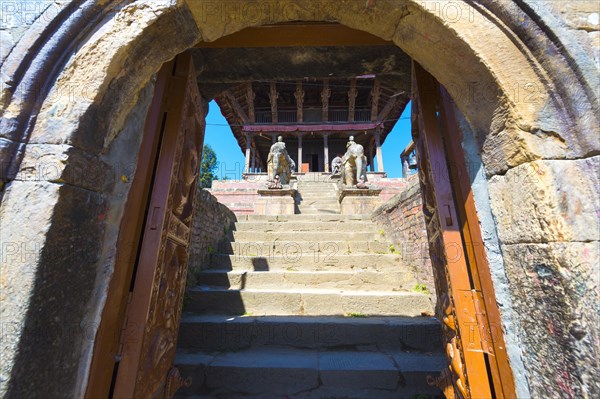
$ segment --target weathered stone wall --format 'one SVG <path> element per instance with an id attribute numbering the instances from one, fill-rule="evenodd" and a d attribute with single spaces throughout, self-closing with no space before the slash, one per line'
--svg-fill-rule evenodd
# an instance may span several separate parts
<path id="1" fill-rule="evenodd" d="M 231 210 L 221 203 L 207 190 L 199 187 L 196 196 L 189 256 L 188 280 L 187 285 L 192 286 L 196 284 L 197 280 L 197 273 L 203 269 L 207 265 L 211 254 L 217 250 L 221 242 L 225 239 L 230 238 L 230 234 L 237 219 L 235 215 Z"/>
<path id="2" fill-rule="evenodd" d="M 579 160 L 540 160 L 514 168 L 503 176 L 494 176 L 489 183 L 492 208 L 498 221 L 497 228 L 514 307 L 520 324 L 520 338 L 526 366 L 539 377 L 530 379 L 531 388 L 538 392 L 547 390 L 547 378 L 566 390 L 565 397 L 585 397 L 585 393 L 600 393 L 597 377 L 600 373 L 597 354 L 600 346 L 598 305 L 600 301 L 599 240 L 598 219 L 600 212 L 600 156 Z M 523 185 L 520 190 L 511 189 L 519 181 Z M 511 212 L 499 210 L 501 206 L 510 208 Z M 535 182 L 536 189 L 532 189 L 528 182 Z M 547 364 L 552 364 L 555 369 L 549 370 Z"/>
<path id="3" fill-rule="evenodd" d="M 418 176 L 414 174 L 406 179 L 407 183 L 402 192 L 392 197 L 373 212 L 372 218 L 384 231 L 393 242 L 396 250 L 401 254 L 403 262 L 413 270 L 419 284 L 424 284 L 432 295 L 435 296 L 435 287 L 429 253 L 429 248 L 425 223 L 422 206 L 423 206 Z"/>

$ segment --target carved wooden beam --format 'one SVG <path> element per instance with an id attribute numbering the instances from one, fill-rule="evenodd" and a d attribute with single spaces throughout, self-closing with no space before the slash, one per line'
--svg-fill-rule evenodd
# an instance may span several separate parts
<path id="1" fill-rule="evenodd" d="M 240 120 L 241 120 L 243 124 L 247 124 L 249 123 L 249 119 L 247 115 L 233 94 L 228 90 L 224 92 L 225 97 L 230 104 Z"/>
<path id="2" fill-rule="evenodd" d="M 371 121 L 376 121 L 378 116 L 378 105 L 381 94 L 381 87 L 379 81 L 379 79 L 375 79 L 371 93 L 371 100 L 372 98 L 371 105 L 372 106 L 371 113 Z"/>
<path id="3" fill-rule="evenodd" d="M 254 104 L 255 94 L 253 90 L 252 83 L 253 82 L 247 82 L 246 85 L 246 100 L 248 107 L 248 116 L 250 123 L 255 123 L 255 113 Z"/>
<path id="4" fill-rule="evenodd" d="M 303 81 L 299 80 L 296 83 L 296 87 L 295 96 L 297 104 L 297 122 L 302 122 L 303 120 L 303 111 L 304 91 L 302 87 L 302 82 Z"/>
<path id="5" fill-rule="evenodd" d="M 355 119 L 355 109 L 356 99 L 358 92 L 356 86 L 356 80 L 357 79 L 353 78 L 350 83 L 350 90 L 348 91 L 349 107 L 349 112 L 348 117 L 350 122 L 353 122 Z"/>
<path id="6" fill-rule="evenodd" d="M 270 81 L 270 90 L 269 94 L 271 109 L 272 119 L 272 123 L 277 125 L 278 121 L 278 112 L 277 101 L 279 96 L 277 90 L 275 81 Z"/>
<path id="7" fill-rule="evenodd" d="M 397 97 L 391 97 L 388 101 L 383 109 L 379 114 L 377 117 L 377 121 L 381 122 L 385 120 L 385 119 L 396 104 L 397 99 L 395 98 Z"/>
<path id="8" fill-rule="evenodd" d="M 322 108 L 322 118 L 323 122 L 328 122 L 329 100 L 331 93 L 331 91 L 329 87 L 329 79 L 324 79 L 323 84 L 323 89 L 321 94 Z"/>

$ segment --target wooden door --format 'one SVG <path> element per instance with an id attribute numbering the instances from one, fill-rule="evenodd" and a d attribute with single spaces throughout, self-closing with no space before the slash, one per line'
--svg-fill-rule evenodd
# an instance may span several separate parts
<path id="1" fill-rule="evenodd" d="M 514 383 L 503 338 L 499 314 L 478 221 L 461 145 L 462 137 L 454 116 L 454 111 L 450 97 L 437 81 L 418 64 L 413 63 L 413 101 L 412 112 L 413 140 L 416 146 L 425 217 L 438 298 L 436 314 L 443 324 L 443 334 L 449 366 L 438 377 L 431 377 L 429 382 L 440 387 L 448 398 L 515 398 Z"/>
<path id="2" fill-rule="evenodd" d="M 182 304 L 186 280 L 188 251 L 194 199 L 204 137 L 204 111 L 195 78 L 195 70 L 190 55 L 185 52 L 164 67 L 171 69 L 160 112 L 160 122 L 156 126 L 159 131 L 158 157 L 154 166 L 150 198 L 147 208 L 142 238 L 135 267 L 134 280 L 126 313 L 125 327 L 121 339 L 122 348 L 114 385 L 113 398 L 170 398 L 183 381 L 173 366 Z"/>

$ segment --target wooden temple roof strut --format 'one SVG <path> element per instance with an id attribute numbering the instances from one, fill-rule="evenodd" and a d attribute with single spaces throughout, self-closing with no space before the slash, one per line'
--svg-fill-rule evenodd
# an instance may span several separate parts
<path id="1" fill-rule="evenodd" d="M 355 108 L 356 100 L 358 93 L 358 91 L 356 87 L 356 78 L 352 78 L 350 82 L 350 89 L 348 92 L 349 107 L 348 116 L 348 120 L 352 123 L 355 119 Z"/>
<path id="2" fill-rule="evenodd" d="M 248 116 L 250 123 L 255 123 L 255 113 L 254 106 L 255 94 L 253 90 L 252 82 L 247 82 L 246 85 L 246 99 L 248 111 Z"/>
<path id="3" fill-rule="evenodd" d="M 397 101 L 396 97 L 391 97 L 388 101 L 385 106 L 382 110 L 377 117 L 377 121 L 381 122 L 385 121 L 387 117 L 390 112 L 394 107 L 396 105 L 396 101 Z"/>
<path id="4" fill-rule="evenodd" d="M 322 111 L 322 118 L 323 122 L 327 122 L 329 118 L 329 100 L 331 93 L 331 91 L 329 87 L 329 78 L 328 80 L 327 78 L 323 80 L 323 89 L 321 93 Z"/>
<path id="5" fill-rule="evenodd" d="M 295 93 L 294 95 L 296 99 L 297 111 L 297 122 L 302 124 L 303 120 L 303 110 L 304 94 L 305 94 L 302 86 L 302 82 L 301 80 L 297 80 Z"/>
<path id="6" fill-rule="evenodd" d="M 274 81 L 270 81 L 269 86 L 270 91 L 269 92 L 269 96 L 271 109 L 272 123 L 277 125 L 278 121 L 278 112 L 277 101 L 279 96 L 277 91 L 276 82 Z"/>
<path id="7" fill-rule="evenodd" d="M 381 86 L 379 80 L 380 79 L 375 79 L 371 93 L 371 121 L 376 121 L 378 116 L 378 106 L 379 100 L 381 96 Z"/>
<path id="8" fill-rule="evenodd" d="M 237 100 L 233 94 L 228 90 L 223 93 L 227 101 L 228 101 L 235 112 L 239 117 L 242 121 L 243 124 L 247 124 L 249 123 L 249 119 L 246 113 Z"/>

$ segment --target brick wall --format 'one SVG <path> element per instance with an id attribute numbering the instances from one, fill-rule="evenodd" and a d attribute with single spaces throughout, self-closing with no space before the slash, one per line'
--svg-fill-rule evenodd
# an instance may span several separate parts
<path id="1" fill-rule="evenodd" d="M 189 256 L 189 264 L 187 286 L 194 286 L 197 282 L 197 273 L 201 270 L 206 267 L 210 257 L 210 254 L 217 250 L 220 242 L 228 238 L 234 224 L 237 220 L 235 214 L 224 205 L 218 202 L 216 198 L 207 190 L 199 188 L 197 193 L 197 197 L 195 203 L 194 218 L 192 226 L 192 233 Z"/>
<path id="2" fill-rule="evenodd" d="M 396 249 L 401 253 L 404 264 L 412 268 L 419 283 L 424 284 L 431 293 L 435 295 L 435 289 L 429 253 L 429 249 L 425 224 L 422 207 L 422 201 L 418 175 L 414 174 L 408 178 L 404 190 L 390 199 L 375 210 L 372 216 L 374 221 L 385 231 L 387 237 L 393 242 Z"/>

